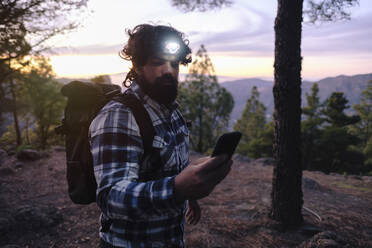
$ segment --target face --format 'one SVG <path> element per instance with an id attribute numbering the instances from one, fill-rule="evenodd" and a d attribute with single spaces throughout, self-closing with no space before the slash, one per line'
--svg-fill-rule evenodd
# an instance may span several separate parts
<path id="1" fill-rule="evenodd" d="M 156 79 L 168 74 L 178 81 L 179 69 L 179 62 L 177 61 L 171 61 L 160 58 L 152 57 L 148 59 L 147 63 L 143 66 L 141 71 L 140 72 L 141 76 L 145 79 L 146 82 L 150 84 L 154 84 Z"/>
<path id="2" fill-rule="evenodd" d="M 146 94 L 147 94 L 156 101 L 162 104 L 170 104 L 176 99 L 177 95 L 178 84 L 179 66 L 179 61 L 171 61 L 159 58 L 154 57 L 149 59 L 147 63 L 137 71 L 136 71 L 140 78 L 138 83 Z"/>

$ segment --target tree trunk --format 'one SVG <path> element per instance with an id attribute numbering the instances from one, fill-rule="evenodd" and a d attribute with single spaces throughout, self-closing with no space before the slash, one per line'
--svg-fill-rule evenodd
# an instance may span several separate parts
<path id="1" fill-rule="evenodd" d="M 28 145 L 32 144 L 30 142 L 29 132 L 30 124 L 29 118 L 26 118 L 26 122 L 25 133 L 26 144 Z"/>
<path id="2" fill-rule="evenodd" d="M 40 146 L 41 150 L 45 150 L 47 146 L 48 132 L 49 126 L 40 126 Z"/>
<path id="3" fill-rule="evenodd" d="M 13 110 L 12 110 L 14 121 L 14 126 L 16 134 L 16 138 L 17 146 L 20 146 L 22 143 L 21 133 L 20 130 L 18 118 L 17 103 L 17 101 L 14 86 L 13 79 L 10 79 L 10 85 L 11 93 L 13 100 Z"/>
<path id="4" fill-rule="evenodd" d="M 271 196 L 272 200 L 271 218 L 280 222 L 284 228 L 291 228 L 300 226 L 303 221 L 302 213 L 303 195 L 301 186 L 302 180 L 301 155 L 301 138 L 300 134 L 301 122 L 301 36 L 302 14 L 303 0 L 294 1 L 278 0 L 278 5 L 277 16 L 275 22 L 275 61 L 274 65 L 275 69 L 275 81 L 273 90 L 275 107 L 274 116 L 275 129 L 274 150 L 275 165 L 273 173 L 272 190 Z"/>
<path id="5" fill-rule="evenodd" d="M 204 85 L 203 83 L 201 90 L 201 94 L 200 105 L 201 103 L 199 114 L 199 135 L 198 148 L 198 152 L 200 153 L 204 153 L 203 140 L 204 136 L 203 127 L 203 122 L 204 104 Z"/>

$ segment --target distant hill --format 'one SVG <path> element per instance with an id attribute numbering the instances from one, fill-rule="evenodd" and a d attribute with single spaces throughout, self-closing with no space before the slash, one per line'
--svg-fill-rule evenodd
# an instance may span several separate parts
<path id="1" fill-rule="evenodd" d="M 254 78 L 245 79 L 225 82 L 221 84 L 224 87 L 232 94 L 235 101 L 235 105 L 231 117 L 231 126 L 239 119 L 245 107 L 247 99 L 250 97 L 251 90 L 253 86 L 257 87 L 260 94 L 260 100 L 267 108 L 267 117 L 270 119 L 273 113 L 274 105 L 273 94 L 272 92 L 273 82 Z M 372 73 L 368 74 L 365 74 L 350 76 L 341 75 L 336 77 L 328 77 L 317 81 L 319 88 L 319 96 L 321 101 L 323 101 L 333 93 L 331 92 L 339 91 L 343 92 L 349 101 L 349 105 L 350 107 L 354 104 L 360 103 L 361 92 L 366 88 L 368 81 L 372 80 Z M 302 106 L 307 105 L 305 93 L 310 93 L 314 82 L 304 81 L 302 83 Z M 351 107 L 348 111 L 351 112 Z"/>

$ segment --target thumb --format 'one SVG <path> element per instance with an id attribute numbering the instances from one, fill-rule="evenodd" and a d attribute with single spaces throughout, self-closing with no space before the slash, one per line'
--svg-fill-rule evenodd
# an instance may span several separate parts
<path id="1" fill-rule="evenodd" d="M 217 169 L 218 167 L 226 161 L 228 157 L 227 154 L 222 154 L 217 156 L 209 159 L 202 163 L 200 168 L 200 172 L 204 173 L 208 173 L 209 171 Z"/>

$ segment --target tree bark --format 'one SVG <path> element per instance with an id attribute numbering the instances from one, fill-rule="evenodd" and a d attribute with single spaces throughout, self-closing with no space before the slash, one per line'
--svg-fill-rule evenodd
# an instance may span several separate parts
<path id="1" fill-rule="evenodd" d="M 200 107 L 201 111 L 199 113 L 199 133 L 198 148 L 198 152 L 200 153 L 204 153 L 203 139 L 204 139 L 203 125 L 204 125 L 203 121 L 204 105 L 204 82 L 201 89 L 201 97 L 200 102 L 201 106 Z"/>
<path id="2" fill-rule="evenodd" d="M 31 144 L 29 134 L 29 130 L 30 126 L 29 121 L 30 123 L 29 118 L 26 118 L 26 122 L 25 133 L 26 144 L 29 145 Z"/>
<path id="3" fill-rule="evenodd" d="M 40 146 L 41 150 L 45 150 L 47 146 L 48 135 L 49 125 L 45 125 L 47 126 L 41 126 L 40 129 L 40 134 L 41 132 L 40 139 Z"/>
<path id="4" fill-rule="evenodd" d="M 19 124 L 18 117 L 17 102 L 16 95 L 14 87 L 13 79 L 10 79 L 10 84 L 11 94 L 13 99 L 14 107 L 12 112 L 13 114 L 14 122 L 14 126 L 16 134 L 16 138 L 17 146 L 20 146 L 22 143 L 22 139 Z"/>
<path id="5" fill-rule="evenodd" d="M 273 173 L 272 190 L 271 197 L 272 201 L 271 218 L 280 222 L 286 228 L 291 228 L 300 226 L 303 221 L 302 213 L 303 195 L 301 186 L 302 180 L 301 155 L 301 58 L 301 42 L 302 14 L 303 0 L 290 1 L 284 0 L 278 0 L 278 9 L 274 27 L 275 31 L 275 74 L 274 72 L 275 81 L 273 90 L 275 107 L 274 116 L 274 123 L 275 127 L 274 136 L 274 151 L 275 165 Z"/>

